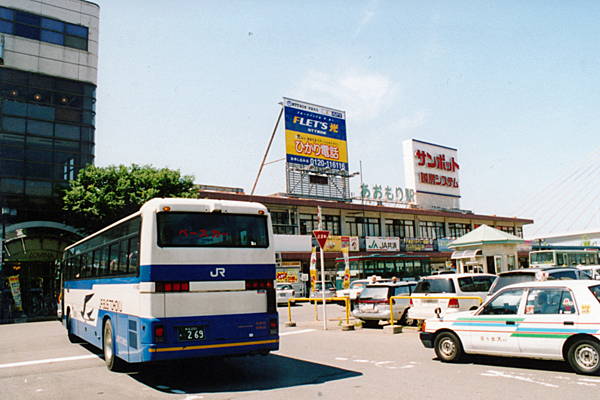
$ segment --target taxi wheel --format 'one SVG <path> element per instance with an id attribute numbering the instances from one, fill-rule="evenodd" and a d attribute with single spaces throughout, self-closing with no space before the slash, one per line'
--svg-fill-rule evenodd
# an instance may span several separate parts
<path id="1" fill-rule="evenodd" d="M 461 343 L 458 337 L 454 333 L 450 332 L 443 332 L 437 336 L 434 343 L 434 347 L 437 357 L 443 362 L 453 362 L 457 361 L 461 358 L 463 351 Z"/>
<path id="2" fill-rule="evenodd" d="M 600 345 L 595 341 L 588 339 L 583 339 L 576 342 L 569 348 L 568 355 L 568 360 L 570 365 L 577 373 L 589 375 L 597 375 L 600 371 Z"/>

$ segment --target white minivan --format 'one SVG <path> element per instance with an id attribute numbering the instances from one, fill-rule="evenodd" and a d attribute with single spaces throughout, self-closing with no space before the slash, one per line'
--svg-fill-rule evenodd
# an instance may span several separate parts
<path id="1" fill-rule="evenodd" d="M 411 304 L 408 313 L 408 319 L 411 320 L 421 321 L 436 316 L 435 310 L 439 308 L 442 313 L 448 313 L 462 311 L 466 311 L 478 308 L 480 304 L 484 302 L 490 288 L 496 277 L 496 275 L 480 273 L 456 273 L 430 276 L 421 278 L 411 295 Z M 477 297 L 472 299 L 464 299 L 460 297 Z"/>

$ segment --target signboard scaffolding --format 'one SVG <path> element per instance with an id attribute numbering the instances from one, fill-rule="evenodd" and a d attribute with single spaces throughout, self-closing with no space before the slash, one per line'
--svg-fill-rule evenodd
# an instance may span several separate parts
<path id="1" fill-rule="evenodd" d="M 286 193 L 290 196 L 341 201 L 351 201 L 349 177 L 355 176 L 343 171 L 335 171 L 328 169 L 309 166 L 307 167 L 301 164 L 290 163 L 286 163 Z"/>

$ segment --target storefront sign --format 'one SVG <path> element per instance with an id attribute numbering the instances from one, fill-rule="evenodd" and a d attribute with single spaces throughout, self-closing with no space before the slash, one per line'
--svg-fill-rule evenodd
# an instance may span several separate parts
<path id="1" fill-rule="evenodd" d="M 449 252 L 453 251 L 452 249 L 447 246 L 455 239 L 439 238 L 437 240 L 438 247 L 438 251 L 441 252 Z"/>
<path id="2" fill-rule="evenodd" d="M 287 162 L 291 163 L 309 165 L 341 171 L 348 171 L 348 162 L 346 138 L 345 112 L 295 100 L 284 98 L 283 101 L 285 117 L 286 145 Z"/>
<path id="3" fill-rule="evenodd" d="M 345 265 L 344 278 L 343 283 L 343 287 L 344 289 L 348 289 L 350 285 L 350 268 L 349 259 L 348 248 L 343 248 L 343 254 Z"/>
<path id="4" fill-rule="evenodd" d="M 457 149 L 411 139 L 403 142 L 405 173 L 405 182 L 406 186 L 415 190 L 415 200 L 417 204 L 455 209 L 459 208 L 460 191 L 459 172 L 460 167 L 457 160 Z"/>
<path id="5" fill-rule="evenodd" d="M 314 291 L 317 278 L 316 263 L 316 247 L 312 247 L 312 251 L 311 255 L 309 272 L 310 272 L 311 287 L 311 291 Z"/>
<path id="6" fill-rule="evenodd" d="M 324 251 L 341 251 L 345 248 L 348 248 L 349 251 L 359 251 L 359 237 L 339 236 L 329 236 L 325 245 Z"/>
<path id="7" fill-rule="evenodd" d="M 276 271 L 276 277 L 277 283 L 299 283 L 299 274 L 300 262 L 291 262 L 287 263 L 282 263 L 282 267 L 278 267 Z"/>
<path id="8" fill-rule="evenodd" d="M 366 237 L 366 250 L 369 251 L 385 252 L 388 251 L 400 251 L 400 239 L 397 237 Z"/>
<path id="9" fill-rule="evenodd" d="M 404 240 L 406 251 L 433 251 L 434 249 L 433 244 L 434 246 L 434 239 L 426 238 L 405 238 Z"/>
<path id="10" fill-rule="evenodd" d="M 22 311 L 22 304 L 20 288 L 20 284 L 18 275 L 14 276 L 8 277 L 9 283 L 11 290 L 12 295 L 14 300 L 17 311 Z"/>
<path id="11" fill-rule="evenodd" d="M 361 184 L 361 199 L 388 202 L 392 202 L 399 203 L 397 202 L 409 203 L 414 202 L 414 189 L 403 189 L 399 187 L 392 188 L 389 186 L 384 187 L 381 185 L 374 185 L 370 186 L 366 184 Z"/>

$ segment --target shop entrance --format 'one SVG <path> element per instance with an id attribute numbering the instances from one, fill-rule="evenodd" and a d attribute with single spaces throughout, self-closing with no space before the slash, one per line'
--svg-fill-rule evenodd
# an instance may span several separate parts
<path id="1" fill-rule="evenodd" d="M 59 284 L 56 273 L 55 263 L 48 261 L 42 261 L 40 262 L 7 262 L 4 266 L 4 286 L 2 296 L 2 318 L 36 317 L 56 315 L 56 296 Z M 18 296 L 16 299 L 13 292 L 20 293 L 20 309 L 19 311 Z M 12 278 L 12 284 L 8 282 Z"/>

